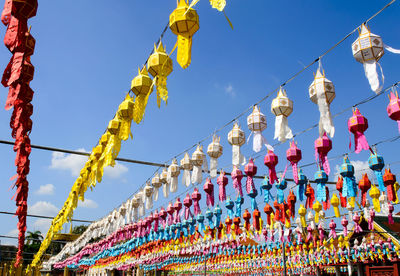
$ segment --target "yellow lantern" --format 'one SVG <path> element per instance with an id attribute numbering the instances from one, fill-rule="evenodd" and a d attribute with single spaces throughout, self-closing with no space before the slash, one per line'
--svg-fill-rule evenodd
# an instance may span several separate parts
<path id="1" fill-rule="evenodd" d="M 169 24 L 171 31 L 178 36 L 177 47 L 178 47 L 177 56 L 177 61 L 184 70 L 190 65 L 191 61 L 191 56 L 192 36 L 198 31 L 199 27 L 199 18 L 197 13 L 195 9 L 190 8 L 186 0 L 178 0 L 177 7 L 170 15 Z"/>
<path id="2" fill-rule="evenodd" d="M 156 49 L 156 45 L 154 45 L 154 52 L 149 58 L 147 63 L 148 71 L 155 79 L 156 86 L 157 92 L 157 103 L 159 108 L 160 106 L 161 99 L 167 103 L 168 96 L 168 92 L 166 84 L 167 82 L 167 76 L 171 73 L 173 69 L 173 65 L 172 60 L 168 55 L 165 50 L 161 41 Z"/>
<path id="3" fill-rule="evenodd" d="M 149 96 L 153 90 L 153 83 L 149 75 L 145 66 L 141 69 L 143 70 L 138 69 L 138 75 L 132 80 L 131 84 L 131 88 L 132 92 L 136 95 L 136 100 L 135 98 L 133 117 L 134 121 L 138 124 L 142 121 L 145 110 Z"/>
<path id="4" fill-rule="evenodd" d="M 381 212 L 380 203 L 379 199 L 380 193 L 379 189 L 375 186 L 377 185 L 372 184 L 372 186 L 369 192 L 369 194 L 372 199 L 373 205 L 376 212 Z"/>
<path id="5" fill-rule="evenodd" d="M 289 127 L 287 117 L 292 113 L 293 109 L 293 102 L 287 96 L 286 91 L 282 88 L 279 89 L 277 97 L 272 101 L 271 108 L 271 112 L 276 116 L 275 125 L 275 132 L 274 139 L 278 139 L 280 142 L 284 142 L 288 139 L 292 139 L 293 137 L 292 131 Z"/>
<path id="6" fill-rule="evenodd" d="M 114 135 L 118 134 L 120 127 L 121 123 L 118 119 L 114 119 L 110 121 L 107 129 L 110 133 L 112 135 Z"/>

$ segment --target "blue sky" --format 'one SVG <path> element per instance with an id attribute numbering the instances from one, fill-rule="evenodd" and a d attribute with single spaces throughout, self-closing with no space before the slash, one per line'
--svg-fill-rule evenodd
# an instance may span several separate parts
<path id="1" fill-rule="evenodd" d="M 143 123 L 132 127 L 133 139 L 123 143 L 120 157 L 158 162 L 162 163 L 207 136 L 280 85 L 284 81 L 314 59 L 382 7 L 386 1 L 263 1 L 232 1 L 228 1 L 226 12 L 235 27 L 231 30 L 223 15 L 210 7 L 207 0 L 196 5 L 200 18 L 200 30 L 193 36 L 192 65 L 185 71 L 174 61 L 174 71 L 168 79 L 169 98 L 168 105 L 157 109 L 155 93 L 151 96 Z M 102 1 L 86 0 L 74 5 L 66 1 L 40 1 L 37 16 L 29 21 L 36 41 L 36 48 L 32 61 L 36 69 L 31 86 L 35 90 L 34 100 L 33 129 L 30 140 L 34 144 L 89 151 L 94 147 L 130 86 L 130 82 L 137 73 L 137 69 L 146 59 L 176 4 L 174 0 L 122 1 Z M 32 149 L 31 159 L 29 213 L 55 215 L 64 202 L 85 158 L 41 151 Z M 76 210 L 74 218 L 94 220 L 104 216 L 140 187 L 154 171 L 153 167 L 118 163 L 117 168 L 106 171 L 105 176 L 92 192 L 88 191 L 85 197 L 90 200 Z M 356 38 L 354 34 L 322 60 L 326 75 L 335 84 L 337 95 L 331 106 L 333 114 L 372 94 L 361 65 L 353 59 L 350 45 Z M 295 134 L 319 121 L 318 107 L 308 99 L 308 88 L 318 65 L 314 65 L 285 87 L 288 95 L 294 102 L 294 110 L 289 119 L 289 125 Z M 360 107 L 361 112 L 368 118 L 370 126 L 366 134 L 368 140 L 372 143 L 398 135 L 397 125 L 386 116 L 387 96 L 382 96 Z M 400 48 L 398 12 L 400 7 L 397 2 L 369 23 L 372 32 L 381 35 L 385 43 L 395 48 Z M 9 180 L 15 173 L 14 161 L 15 155 L 10 146 L 0 144 L 1 168 L 0 211 L 15 211 L 15 205 L 11 198 L 14 192 L 7 189 L 13 184 Z M 331 157 L 348 151 L 349 135 L 346 121 L 351 115 L 350 111 L 334 119 L 336 130 Z M 385 73 L 385 86 L 400 80 L 399 67 L 400 56 L 386 53 L 380 62 Z M 303 164 L 314 161 L 313 141 L 317 138 L 317 128 L 297 137 L 298 145 L 303 151 Z M 272 144 L 274 117 L 270 110 L 270 104 L 275 95 L 261 104 L 260 109 L 267 117 L 268 127 L 264 134 Z M 225 153 L 218 162 L 230 172 L 231 149 L 226 139 L 230 126 L 219 132 Z M 380 145 L 378 149 L 388 163 L 399 160 L 396 142 Z M 16 235 L 16 217 L 1 215 L 0 234 Z M 9 124 L 11 112 L 2 110 L 0 114 L 0 139 L 11 140 Z M 46 232 L 49 221 L 28 218 L 28 229 Z M 275 149 L 280 159 L 278 170 L 282 170 L 286 163 L 285 152 L 288 147 L 286 143 Z M 169 53 L 175 43 L 176 37 L 168 30 L 163 41 Z M 4 69 L 12 54 L 3 46 L 0 50 L 0 63 Z M 366 152 L 350 155 L 350 160 L 358 160 L 361 168 L 370 155 Z M 268 171 L 260 159 L 256 159 L 260 175 Z M 317 166 L 310 166 L 303 171 L 312 179 Z M 253 155 L 250 143 L 242 148 L 246 156 Z M 0 103 L 5 103 L 8 89 L 2 88 Z M 245 120 L 247 114 L 239 120 L 244 131 L 249 135 Z M 331 166 L 339 165 L 343 160 L 333 160 Z M 155 206 L 166 205 L 168 200 L 163 199 Z M 15 242 L 8 239 L 1 239 L 2 244 Z M 4 38 L 5 28 L 0 27 L 0 36 Z M 397 172 L 400 166 L 392 165 L 392 171 Z M 180 183 L 178 194 L 185 190 Z M 332 172 L 330 180 L 335 180 Z"/>

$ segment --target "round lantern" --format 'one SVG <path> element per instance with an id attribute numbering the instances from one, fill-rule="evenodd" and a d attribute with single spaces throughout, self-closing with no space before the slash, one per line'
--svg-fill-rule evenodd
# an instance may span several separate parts
<path id="1" fill-rule="evenodd" d="M 327 181 L 328 181 L 328 176 L 322 168 L 315 173 L 315 180 L 317 184 L 317 195 L 316 193 L 317 202 L 325 202 L 329 199 L 326 196 L 326 190 L 325 186 Z"/>
<path id="2" fill-rule="evenodd" d="M 361 191 L 361 204 L 364 208 L 366 205 L 366 200 L 367 200 L 366 196 L 368 191 L 371 187 L 371 182 L 369 179 L 367 174 L 365 173 L 360 180 L 358 184 L 358 186 Z"/>
<path id="3" fill-rule="evenodd" d="M 168 168 L 168 177 L 170 184 L 170 190 L 173 194 L 174 193 L 177 191 L 178 187 L 178 177 L 180 174 L 180 169 L 177 163 L 177 160 L 174 158 L 171 163 L 171 164 Z"/>
<path id="4" fill-rule="evenodd" d="M 355 152 L 358 153 L 362 151 L 360 150 L 369 150 L 369 145 L 364 134 L 364 133 L 368 128 L 368 120 L 363 116 L 361 114 L 358 108 L 353 109 L 353 116 L 349 118 L 348 123 L 348 130 L 354 134 L 355 142 Z M 351 148 L 351 143 L 350 145 L 350 150 Z"/>
<path id="5" fill-rule="evenodd" d="M 189 186 L 191 182 L 190 172 L 193 168 L 193 164 L 188 153 L 187 152 L 184 154 L 184 158 L 180 161 L 181 168 L 184 170 L 183 174 L 182 183 L 189 187 Z"/>
<path id="6" fill-rule="evenodd" d="M 325 172 L 329 175 L 330 173 L 330 168 L 328 159 L 327 155 L 328 153 L 332 148 L 332 142 L 325 133 L 324 133 L 322 137 L 317 138 L 314 143 L 316 161 L 323 167 Z"/>
<path id="7" fill-rule="evenodd" d="M 389 97 L 390 101 L 387 107 L 387 111 L 389 118 L 395 121 L 397 121 L 398 125 L 399 133 L 400 131 L 400 101 L 397 92 L 397 90 L 394 94 L 392 90 Z"/>
<path id="8" fill-rule="evenodd" d="M 162 181 L 161 183 L 159 175 L 157 172 L 154 177 L 153 177 L 151 182 L 153 187 L 154 187 L 154 201 L 157 201 L 158 199 L 159 189 L 162 185 Z"/>
<path id="9" fill-rule="evenodd" d="M 201 211 L 200 207 L 199 202 L 201 199 L 201 193 L 197 190 L 199 189 L 195 188 L 194 191 L 191 196 L 193 201 L 194 213 L 195 216 L 199 215 L 201 212 Z"/>
<path id="10" fill-rule="evenodd" d="M 147 182 L 145 187 L 144 188 L 144 192 L 147 199 L 146 202 L 146 209 L 150 209 L 153 208 L 153 191 L 154 189 L 149 182 Z"/>
<path id="11" fill-rule="evenodd" d="M 206 157 L 204 153 L 203 154 L 202 146 L 198 145 L 195 151 L 192 155 L 193 172 L 192 175 L 192 183 L 194 184 L 196 183 L 201 184 L 202 180 L 202 166 L 206 172 L 208 170 L 207 165 Z"/>
<path id="12" fill-rule="evenodd" d="M 359 37 L 354 41 L 352 45 L 352 49 L 353 55 L 356 60 L 364 65 L 365 74 L 368 79 L 371 88 L 375 93 L 379 93 L 381 91 L 383 83 L 380 85 L 378 74 L 376 68 L 376 64 L 383 55 L 384 53 L 384 45 L 381 37 L 377 35 L 371 33 L 367 26 L 364 24 L 361 25 L 361 30 L 359 33 Z"/>
<path id="13" fill-rule="evenodd" d="M 266 116 L 262 113 L 259 110 L 259 106 L 255 105 L 254 104 L 252 113 L 247 117 L 247 124 L 249 129 L 254 133 L 253 140 L 253 150 L 258 153 L 261 149 L 263 144 L 266 144 L 266 140 L 264 136 L 262 135 L 262 131 L 266 129 L 267 127 Z"/>
<path id="14" fill-rule="evenodd" d="M 309 88 L 309 96 L 312 102 L 318 105 L 319 110 L 320 114 L 319 127 L 319 135 L 321 136 L 325 133 L 329 134 L 333 138 L 335 130 L 331 116 L 330 105 L 335 97 L 335 89 L 333 83 L 325 77 L 325 72 L 321 73 L 320 69 L 318 68 L 313 81 Z"/>
<path id="15" fill-rule="evenodd" d="M 198 31 L 199 27 L 199 18 L 197 13 L 195 9 L 190 8 L 186 0 L 179 0 L 177 8 L 171 13 L 169 20 L 169 25 L 171 30 L 174 34 L 178 36 L 177 41 L 178 48 L 177 57 L 177 61 L 184 70 L 190 65 L 191 61 L 191 54 L 192 36 Z"/>
<path id="16" fill-rule="evenodd" d="M 238 123 L 235 123 L 232 130 L 228 133 L 228 141 L 232 146 L 232 164 L 239 167 L 240 165 L 244 165 L 246 161 L 244 157 L 241 153 L 240 151 L 240 147 L 245 143 L 245 135 L 244 133 L 239 126 Z"/>
<path id="17" fill-rule="evenodd" d="M 395 191 L 394 186 L 396 182 L 396 176 L 393 174 L 391 172 L 390 167 L 389 169 L 385 169 L 385 174 L 384 172 L 383 178 L 384 184 L 386 187 L 387 192 L 388 200 L 394 202 L 397 200 L 396 189 Z"/>
<path id="18" fill-rule="evenodd" d="M 163 186 L 163 194 L 166 199 L 169 195 L 170 187 L 170 185 L 168 181 L 168 173 L 166 168 L 163 168 L 163 169 L 160 175 L 159 179 Z"/>
<path id="19" fill-rule="evenodd" d="M 157 90 L 157 103 L 159 108 L 160 106 L 161 99 L 167 103 L 168 96 L 168 92 L 166 84 L 168 75 L 172 72 L 173 68 L 173 64 L 172 59 L 168 56 L 161 41 L 161 39 L 157 48 L 154 44 L 154 51 L 149 58 L 147 64 L 148 71 L 155 79 L 156 86 Z"/>
<path id="20" fill-rule="evenodd" d="M 382 169 L 383 169 L 385 165 L 384 160 L 382 156 L 376 153 L 372 154 L 372 152 L 368 160 L 368 164 L 371 170 L 373 170 L 377 179 L 379 186 L 379 188 L 382 192 L 386 192 L 385 186 L 383 178 Z"/>
<path id="21" fill-rule="evenodd" d="M 340 174 L 343 178 L 343 184 L 342 193 L 343 197 L 347 197 L 351 198 L 350 203 L 351 206 L 354 207 L 354 199 L 356 196 L 356 188 L 357 186 L 354 175 L 354 166 L 351 164 L 349 159 L 347 155 L 344 158 L 343 162 L 340 167 Z"/>
<path id="22" fill-rule="evenodd" d="M 295 183 L 298 183 L 298 175 L 297 164 L 302 158 L 302 154 L 300 149 L 298 147 L 297 149 L 297 144 L 293 141 L 292 140 L 290 148 L 286 151 L 287 159 L 291 164 L 293 171 L 293 176 Z"/>
<path id="23" fill-rule="evenodd" d="M 277 97 L 272 101 L 271 108 L 271 112 L 276 116 L 275 125 L 275 132 L 274 139 L 278 139 L 280 142 L 284 142 L 288 139 L 292 139 L 293 137 L 292 131 L 289 127 L 287 117 L 292 113 L 293 109 L 293 102 L 287 97 L 286 92 L 283 88 L 280 88 Z"/>
<path id="24" fill-rule="evenodd" d="M 214 134 L 212 143 L 209 144 L 207 148 L 207 153 L 210 157 L 210 177 L 214 179 L 217 175 L 218 163 L 218 158 L 222 155 L 223 151 L 223 147 L 220 143 L 220 137 L 219 137 L 215 135 Z"/>
<path id="25" fill-rule="evenodd" d="M 148 72 L 145 66 L 141 69 L 143 70 L 138 69 L 138 75 L 132 80 L 131 85 L 131 90 L 136 96 L 134 108 L 133 120 L 138 124 L 142 121 L 145 110 L 147 103 L 148 97 L 151 93 L 153 89 L 152 80 L 149 76 Z"/>
<path id="26" fill-rule="evenodd" d="M 278 163 L 278 156 L 272 151 L 268 150 L 268 151 L 265 157 L 264 158 L 264 164 L 268 167 L 269 171 L 269 180 L 271 184 L 274 184 L 276 182 L 278 182 L 278 179 L 276 173 L 275 167 Z"/>

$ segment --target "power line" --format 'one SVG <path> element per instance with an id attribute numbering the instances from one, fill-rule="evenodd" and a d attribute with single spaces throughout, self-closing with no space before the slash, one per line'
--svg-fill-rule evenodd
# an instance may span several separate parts
<path id="1" fill-rule="evenodd" d="M 17 237 L 4 235 L 0 235 L 0 238 L 15 239 L 20 239 Z M 43 240 L 40 239 L 28 238 L 25 237 L 25 240 L 29 240 L 38 241 L 42 242 Z M 67 242 L 63 241 L 52 240 L 51 242 L 58 243 L 63 243 L 63 244 Z"/>
<path id="2" fill-rule="evenodd" d="M 53 219 L 56 217 L 45 216 L 39 215 L 27 214 L 28 217 L 32 217 L 48 219 Z M 71 221 L 87 223 L 93 223 L 94 221 L 85 220 L 77 219 L 71 219 Z M 0 214 L 12 215 L 16 215 L 16 214 L 12 212 L 0 211 Z"/>

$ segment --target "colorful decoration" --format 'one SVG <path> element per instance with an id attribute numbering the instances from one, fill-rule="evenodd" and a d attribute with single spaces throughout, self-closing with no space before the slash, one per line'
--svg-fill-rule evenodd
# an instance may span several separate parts
<path id="1" fill-rule="evenodd" d="M 218 158 L 222 155 L 223 151 L 223 147 L 220 143 L 220 137 L 219 137 L 215 135 L 214 134 L 212 143 L 209 144 L 207 148 L 207 153 L 210 157 L 210 177 L 214 179 L 217 175 L 218 163 Z"/>
<path id="2" fill-rule="evenodd" d="M 297 199 L 298 197 L 300 201 L 302 201 L 304 200 L 305 190 L 305 186 L 308 182 L 308 181 L 307 177 L 303 174 L 302 169 L 299 169 L 298 172 L 297 195 Z"/>
<path id="3" fill-rule="evenodd" d="M 312 102 L 318 105 L 319 110 L 320 114 L 319 127 L 319 135 L 321 136 L 326 132 L 330 137 L 334 137 L 335 129 L 333 123 L 330 109 L 330 105 L 335 97 L 335 89 L 333 83 L 325 77 L 325 72 L 322 73 L 319 67 L 314 77 L 314 80 L 309 88 L 309 95 Z"/>
<path id="4" fill-rule="evenodd" d="M 316 193 L 317 202 L 325 202 L 330 199 L 326 197 L 326 183 L 328 180 L 328 176 L 323 169 L 322 167 L 321 169 L 316 172 L 314 177 L 317 184 L 317 195 Z"/>
<path id="5" fill-rule="evenodd" d="M 171 30 L 177 37 L 177 45 L 178 49 L 177 54 L 177 61 L 184 70 L 189 66 L 191 62 L 191 58 L 192 38 L 195 33 L 199 30 L 199 17 L 195 9 L 190 8 L 186 0 L 178 0 L 177 8 L 171 13 L 169 20 L 169 25 Z"/>
<path id="6" fill-rule="evenodd" d="M 197 188 L 195 188 L 191 196 L 193 203 L 193 207 L 194 215 L 196 216 L 200 214 L 201 213 L 200 204 L 199 206 L 199 201 L 200 201 L 202 197 L 201 198 L 201 193 L 199 192 Z"/>
<path id="7" fill-rule="evenodd" d="M 162 186 L 162 182 L 161 184 L 160 178 L 158 173 L 157 172 L 153 178 L 152 177 L 151 183 L 154 188 L 154 194 L 153 198 L 155 202 L 156 201 L 158 200 L 159 188 L 163 187 Z"/>
<path id="8" fill-rule="evenodd" d="M 285 178 L 283 178 L 276 184 L 277 192 L 277 200 L 279 204 L 282 204 L 284 201 L 284 191 L 287 187 L 287 182 Z"/>
<path id="9" fill-rule="evenodd" d="M 182 166 L 183 172 L 182 183 L 188 187 L 189 187 L 191 183 L 191 179 L 190 172 L 193 168 L 193 163 L 188 153 L 187 152 L 184 154 L 184 158 L 180 161 L 181 168 Z"/>
<path id="10" fill-rule="evenodd" d="M 314 200 L 315 200 L 315 192 L 310 183 L 308 183 L 305 192 L 305 194 L 307 198 L 306 201 L 306 208 L 312 208 Z"/>
<path id="11" fill-rule="evenodd" d="M 396 176 L 393 174 L 391 172 L 390 167 L 389 169 L 385 169 L 385 172 L 383 176 L 383 181 L 386 188 L 387 196 L 389 201 L 394 202 L 397 200 L 397 195 L 394 186 L 396 182 Z"/>
<path id="12" fill-rule="evenodd" d="M 237 192 L 242 198 L 243 196 L 242 185 L 241 181 L 244 176 L 243 175 L 242 171 L 235 166 L 233 166 L 233 171 L 232 169 L 231 175 L 233 182 L 233 186 Z"/>
<path id="13" fill-rule="evenodd" d="M 163 168 L 163 169 L 160 175 L 160 182 L 162 183 L 163 187 L 163 194 L 165 198 L 168 198 L 170 190 L 172 192 L 176 192 L 172 188 L 169 181 L 168 180 L 168 172 L 166 168 Z"/>
<path id="14" fill-rule="evenodd" d="M 366 202 L 367 200 L 366 196 L 368 191 L 371 187 L 371 183 L 369 179 L 367 174 L 365 173 L 360 180 L 358 184 L 358 186 L 361 191 L 361 204 L 364 208 L 366 206 Z"/>
<path id="15" fill-rule="evenodd" d="M 167 177 L 167 181 L 170 185 L 170 190 L 173 194 L 174 193 L 177 191 L 178 187 L 178 177 L 180 174 L 180 169 L 177 163 L 177 160 L 174 158 L 171 163 L 171 164 L 168 168 Z"/>
<path id="16" fill-rule="evenodd" d="M 239 126 L 238 123 L 235 123 L 232 130 L 228 133 L 228 141 L 232 146 L 232 164 L 235 166 L 240 167 L 238 166 L 243 165 L 247 162 L 246 161 L 244 157 L 241 153 L 240 148 L 245 142 L 245 135 L 244 133 Z"/>
<path id="17" fill-rule="evenodd" d="M 372 199 L 373 205 L 374 206 L 374 210 L 379 213 L 381 212 L 381 208 L 379 199 L 380 195 L 380 191 L 379 190 L 376 186 L 377 185 L 372 184 L 372 186 L 370 190 L 369 194 Z"/>
<path id="18" fill-rule="evenodd" d="M 208 207 L 214 206 L 214 186 L 211 181 L 211 179 L 207 178 L 203 188 L 206 194 L 206 203 Z"/>
<path id="19" fill-rule="evenodd" d="M 226 187 L 228 184 L 228 179 L 225 175 L 225 172 L 221 170 L 220 175 L 217 179 L 217 183 L 219 187 L 219 201 L 223 202 L 224 201 L 226 200 Z"/>
<path id="20" fill-rule="evenodd" d="M 253 139 L 253 151 L 258 152 L 262 149 L 262 145 L 265 144 L 269 149 L 273 150 L 273 148 L 269 145 L 268 144 L 265 138 L 262 134 L 262 131 L 266 129 L 267 128 L 267 124 L 266 117 L 264 114 L 259 111 L 259 106 L 255 105 L 252 112 L 247 118 L 247 123 L 248 127 L 252 132 L 254 134 Z"/>
<path id="21" fill-rule="evenodd" d="M 362 151 L 360 150 L 369 150 L 369 145 L 364 134 L 364 133 L 368 128 L 368 120 L 363 116 L 361 114 L 357 107 L 353 110 L 353 116 L 349 118 L 348 123 L 348 128 L 350 132 L 354 134 L 355 144 L 355 153 L 358 153 Z M 351 141 L 349 147 L 351 150 Z"/>
<path id="22" fill-rule="evenodd" d="M 166 84 L 167 84 L 167 78 L 173 70 L 173 63 L 171 58 L 167 54 L 161 41 L 160 40 L 158 47 L 154 46 L 154 50 L 153 54 L 149 58 L 147 64 L 147 68 L 149 73 L 154 77 L 157 91 L 157 104 L 160 108 L 161 98 L 166 104 L 168 99 L 168 92 Z"/>
<path id="23" fill-rule="evenodd" d="M 153 208 L 153 191 L 154 189 L 149 182 L 147 182 L 145 187 L 144 188 L 144 192 L 146 199 L 146 209 L 148 210 Z"/>
<path id="24" fill-rule="evenodd" d="M 272 189 L 272 185 L 269 181 L 267 177 L 265 177 L 262 182 L 260 188 L 261 195 L 262 194 L 264 194 L 264 202 L 267 203 L 271 200 L 273 200 L 274 199 L 270 191 Z"/>
<path id="25" fill-rule="evenodd" d="M 343 188 L 342 192 L 343 196 L 349 198 L 349 204 L 353 207 L 354 207 L 356 194 L 357 192 L 356 188 L 357 186 L 354 175 L 354 167 L 350 162 L 348 157 L 347 154 L 344 158 L 343 164 L 340 167 L 340 173 L 343 178 Z"/>
<path id="26" fill-rule="evenodd" d="M 138 125 L 142 121 L 145 111 L 147 105 L 148 99 L 153 90 L 153 82 L 148 73 L 146 67 L 141 68 L 143 69 L 138 68 L 138 75 L 132 80 L 131 85 L 131 91 L 135 94 L 136 98 L 135 99 L 135 103 L 133 113 L 133 119 Z"/>
<path id="27" fill-rule="evenodd" d="M 269 171 L 269 181 L 273 184 L 276 182 L 278 182 L 278 177 L 277 177 L 275 168 L 278 163 L 278 157 L 279 156 L 275 155 L 274 151 L 268 150 L 268 151 L 265 157 L 264 158 L 264 164 L 268 167 Z"/>
<path id="28" fill-rule="evenodd" d="M 202 180 L 202 175 L 203 173 L 202 168 L 206 171 L 208 171 L 208 167 L 206 157 L 204 153 L 203 154 L 202 146 L 198 145 L 195 151 L 192 155 L 192 156 L 191 160 L 193 165 L 192 182 L 194 184 L 196 183 L 201 184 Z"/>
<path id="29" fill-rule="evenodd" d="M 324 133 L 322 137 L 317 138 L 314 143 L 315 151 L 315 156 L 316 160 L 324 170 L 328 176 L 330 173 L 330 167 L 327 155 L 328 153 L 332 148 L 332 142 L 325 133 Z"/>
<path id="30" fill-rule="evenodd" d="M 346 208 L 347 204 L 347 200 L 345 196 L 344 198 L 342 194 L 343 186 L 343 178 L 342 176 L 338 176 L 338 179 L 336 184 L 336 188 L 339 192 L 340 200 L 340 204 L 342 208 Z"/>
<path id="31" fill-rule="evenodd" d="M 246 185 L 246 191 L 248 194 L 255 190 L 256 190 L 255 187 L 254 183 L 253 178 L 257 173 L 257 167 L 254 163 L 253 159 L 252 158 L 248 161 L 250 162 L 245 166 L 245 170 L 244 170 L 247 176 Z"/>
<path id="32" fill-rule="evenodd" d="M 400 131 L 400 100 L 398 96 L 397 91 L 394 93 L 392 90 L 389 97 L 390 101 L 387 107 L 387 111 L 389 118 L 395 121 L 397 121 L 398 125 L 399 133 Z"/>
<path id="33" fill-rule="evenodd" d="M 383 177 L 382 170 L 384 167 L 385 166 L 383 157 L 375 152 L 376 153 L 371 153 L 371 154 L 368 160 L 368 164 L 371 170 L 375 171 L 374 172 L 378 182 L 379 188 L 382 192 L 386 192 L 386 190 Z"/>
<path id="34" fill-rule="evenodd" d="M 339 203 L 339 199 L 336 194 L 333 194 L 331 200 L 331 205 L 333 206 L 335 215 L 338 219 L 340 217 L 340 213 L 339 206 L 338 208 L 340 201 Z"/>
<path id="35" fill-rule="evenodd" d="M 280 142 L 284 142 L 288 139 L 292 139 L 293 137 L 292 131 L 289 127 L 287 117 L 292 113 L 293 109 L 293 102 L 287 96 L 285 90 L 281 87 L 276 98 L 272 100 L 271 108 L 271 112 L 276 116 L 275 125 L 275 132 L 274 139 L 278 139 Z"/>
<path id="36" fill-rule="evenodd" d="M 293 140 L 290 144 L 290 148 L 286 151 L 287 159 L 291 164 L 293 172 L 293 177 L 296 184 L 298 183 L 298 175 L 297 164 L 302 158 L 302 153 L 300 149 L 296 147 L 298 146 L 297 145 Z"/>

